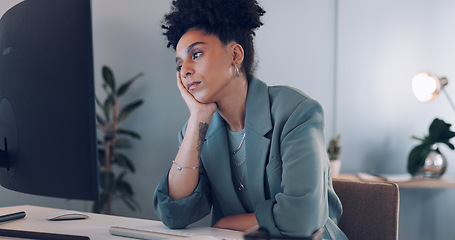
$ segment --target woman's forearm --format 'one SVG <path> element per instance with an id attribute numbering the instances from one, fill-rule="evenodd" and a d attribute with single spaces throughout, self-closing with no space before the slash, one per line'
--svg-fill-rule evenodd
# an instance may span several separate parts
<path id="1" fill-rule="evenodd" d="M 255 214 L 253 213 L 249 213 L 251 214 L 243 214 L 228 216 L 220 219 L 214 226 L 214 227 L 219 228 L 229 229 L 241 231 L 245 231 L 254 227 L 258 225 Z"/>
<path id="2" fill-rule="evenodd" d="M 181 199 L 187 197 L 192 194 L 198 183 L 198 171 L 200 154 L 207 130 L 209 125 L 210 119 L 205 118 L 200 118 L 198 119 L 190 117 L 185 135 L 173 164 L 170 170 L 168 179 L 169 187 L 169 196 L 175 200 Z"/>

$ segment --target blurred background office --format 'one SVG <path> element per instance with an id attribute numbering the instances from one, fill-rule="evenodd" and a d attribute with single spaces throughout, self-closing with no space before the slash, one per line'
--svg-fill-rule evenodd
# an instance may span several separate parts
<path id="1" fill-rule="evenodd" d="M 448 78 L 447 93 L 455 98 L 455 2 L 450 0 L 258 0 L 267 12 L 263 20 L 265 25 L 258 30 L 255 38 L 258 66 L 256 76 L 271 85 L 289 85 L 300 89 L 319 101 L 325 109 L 325 129 L 326 143 L 334 135 L 341 134 L 341 173 L 367 172 L 374 173 L 405 173 L 407 157 L 412 147 L 419 142 L 411 139 L 412 135 L 423 136 L 428 133 L 428 127 L 434 118 L 438 117 L 449 123 L 455 124 L 455 113 L 444 95 L 429 103 L 422 103 L 416 100 L 411 91 L 411 78 L 419 71 L 426 70 Z M 118 215 L 150 219 L 156 219 L 152 202 L 154 189 L 169 167 L 177 151 L 177 134 L 188 117 L 188 111 L 179 94 L 175 82 L 175 52 L 171 49 L 167 49 L 165 40 L 161 33 L 160 22 L 164 14 L 169 10 L 171 1 L 155 0 L 92 0 L 94 57 L 97 94 L 101 94 L 101 69 L 103 65 L 110 65 L 119 81 L 126 80 L 140 72 L 146 73 L 128 92 L 131 100 L 138 97 L 145 100 L 144 105 L 125 122 L 126 126 L 139 132 L 143 139 L 134 143 L 128 154 L 135 162 L 137 172 L 127 178 L 136 191 L 136 198 L 142 206 L 141 212 L 132 212 L 120 202 L 114 203 L 114 212 Z M 455 221 L 455 189 L 401 189 L 400 222 L 400 239 L 453 239 L 455 232 L 453 225 Z M 0 206 L 27 204 L 88 211 L 92 207 L 89 202 L 38 197 L 14 192 L 0 187 Z M 455 153 L 443 145 L 440 149 L 448 159 L 447 175 L 455 175 Z M 1 14 L 21 0 L 1 0 L 0 5 Z"/>

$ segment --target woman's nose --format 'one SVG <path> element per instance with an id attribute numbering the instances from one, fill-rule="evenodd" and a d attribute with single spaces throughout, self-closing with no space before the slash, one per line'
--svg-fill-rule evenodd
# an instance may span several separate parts
<path id="1" fill-rule="evenodd" d="M 181 76 L 186 77 L 191 76 L 194 72 L 194 71 L 190 65 L 188 64 L 183 64 L 181 68 Z"/>

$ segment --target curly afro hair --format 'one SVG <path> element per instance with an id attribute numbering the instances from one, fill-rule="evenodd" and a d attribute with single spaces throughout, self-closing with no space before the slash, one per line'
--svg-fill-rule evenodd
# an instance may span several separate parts
<path id="1" fill-rule="evenodd" d="M 173 0 L 172 5 L 171 12 L 165 15 L 162 26 L 163 32 L 168 41 L 167 47 L 172 46 L 175 50 L 178 42 L 183 35 L 190 29 L 197 29 L 202 30 L 209 34 L 217 36 L 223 44 L 227 44 L 232 41 L 234 41 L 242 46 L 244 50 L 244 61 L 241 69 L 250 80 L 253 75 L 254 65 L 254 48 L 253 41 L 254 31 L 263 25 L 260 19 L 266 12 L 258 5 L 257 0 Z"/>

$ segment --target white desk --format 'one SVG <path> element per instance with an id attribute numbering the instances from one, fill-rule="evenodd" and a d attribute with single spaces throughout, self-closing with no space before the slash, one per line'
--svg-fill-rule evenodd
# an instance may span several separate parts
<path id="1" fill-rule="evenodd" d="M 138 227 L 158 225 L 163 226 L 163 224 L 159 221 L 148 220 L 132 218 L 113 216 L 90 213 L 86 213 L 90 218 L 82 220 L 58 221 L 51 221 L 45 220 L 49 215 L 57 211 L 61 211 L 61 209 L 57 209 L 24 205 L 22 206 L 4 207 L 0 208 L 0 215 L 2 215 L 22 211 L 26 211 L 26 217 L 22 219 L 7 222 L 0 224 L 0 228 L 6 229 L 30 231 L 64 234 L 89 236 L 91 240 L 120 239 L 130 239 L 128 238 L 114 236 L 109 233 L 110 226 Z M 241 239 L 244 233 L 237 232 Z"/>

